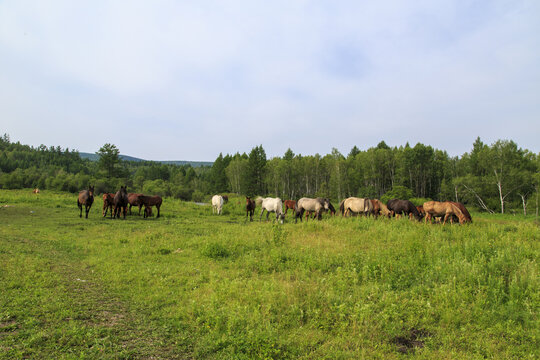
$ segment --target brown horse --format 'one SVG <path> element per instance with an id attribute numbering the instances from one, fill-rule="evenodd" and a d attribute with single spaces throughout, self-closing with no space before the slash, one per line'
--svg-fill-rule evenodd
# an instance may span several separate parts
<path id="1" fill-rule="evenodd" d="M 425 222 L 431 221 L 432 217 L 444 216 L 443 226 L 446 222 L 446 221 L 454 215 L 458 217 L 460 225 L 461 224 L 467 221 L 461 210 L 457 206 L 450 202 L 427 201 L 423 205 L 426 215 Z"/>
<path id="2" fill-rule="evenodd" d="M 132 212 L 131 210 L 132 206 L 136 206 L 139 208 L 139 212 L 138 215 L 140 216 L 142 205 L 139 201 L 139 196 L 144 194 L 136 193 L 128 193 L 129 215 L 130 214 L 131 216 Z"/>
<path id="3" fill-rule="evenodd" d="M 152 207 L 150 206 L 145 206 L 143 216 L 145 218 L 152 216 L 153 216 L 152 209 Z"/>
<path id="4" fill-rule="evenodd" d="M 157 210 L 157 214 L 156 218 L 160 218 L 160 208 L 162 204 L 162 198 L 159 196 L 153 196 L 139 195 L 139 202 L 146 207 L 148 207 L 155 206 Z"/>
<path id="5" fill-rule="evenodd" d="M 125 220 L 127 211 L 128 201 L 127 186 L 121 186 L 120 190 L 115 194 L 114 199 L 114 210 L 113 217 L 116 218 L 120 218 L 121 212 L 123 212 L 123 216 Z"/>
<path id="6" fill-rule="evenodd" d="M 222 196 L 224 203 L 224 204 L 228 203 L 228 199 L 229 200 L 227 195 L 222 195 Z"/>
<path id="7" fill-rule="evenodd" d="M 463 204 L 459 202 L 450 202 L 460 209 L 463 214 L 465 217 L 465 222 L 471 222 L 472 224 L 472 218 L 470 214 L 464 205 L 465 204 Z"/>
<path id="8" fill-rule="evenodd" d="M 253 217 L 256 206 L 256 202 L 249 197 L 246 196 L 246 221 L 249 214 L 250 220 L 251 221 L 253 221 Z"/>
<path id="9" fill-rule="evenodd" d="M 287 212 L 290 208 L 293 212 L 296 204 L 296 201 L 292 200 L 285 200 L 283 203 L 285 210 L 285 214 L 287 214 Z"/>
<path id="10" fill-rule="evenodd" d="M 404 215 L 408 215 L 409 217 L 413 216 L 419 221 L 423 218 L 415 206 L 408 200 L 393 199 L 388 201 L 387 206 L 390 211 L 398 217 L 402 214 Z"/>
<path id="11" fill-rule="evenodd" d="M 37 188 L 35 188 L 32 193 L 35 194 L 39 194 L 40 192 L 41 191 Z"/>
<path id="12" fill-rule="evenodd" d="M 113 211 L 114 199 L 115 194 L 111 193 L 104 193 L 103 196 L 103 207 L 102 214 L 104 218 L 107 214 L 107 211 L 110 211 L 110 215 L 112 219 L 113 215 Z"/>
<path id="13" fill-rule="evenodd" d="M 85 208 L 86 218 L 88 218 L 88 214 L 93 203 L 94 199 L 94 186 L 89 186 L 88 190 L 83 190 L 79 192 L 77 203 L 78 206 L 80 211 L 80 216 L 82 219 L 82 207 L 84 204 Z"/>

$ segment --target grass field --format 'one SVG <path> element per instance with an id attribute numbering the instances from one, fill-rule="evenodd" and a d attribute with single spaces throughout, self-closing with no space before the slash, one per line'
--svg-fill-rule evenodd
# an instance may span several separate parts
<path id="1" fill-rule="evenodd" d="M 474 224 L 459 226 L 427 225 L 402 219 L 333 218 L 296 224 L 289 219 L 282 227 L 272 222 L 245 222 L 242 198 L 232 198 L 221 216 L 212 215 L 210 207 L 165 198 L 161 218 L 144 219 L 135 214 L 122 221 L 101 218 L 101 199 L 96 199 L 88 220 L 79 218 L 74 194 L 0 190 L 0 359 L 126 359 L 133 358 L 156 359 L 261 359 L 348 359 L 352 358 L 381 359 L 417 358 L 424 359 L 535 359 L 540 357 L 539 331 L 540 283 L 539 277 L 540 227 L 532 218 L 473 213 Z"/>

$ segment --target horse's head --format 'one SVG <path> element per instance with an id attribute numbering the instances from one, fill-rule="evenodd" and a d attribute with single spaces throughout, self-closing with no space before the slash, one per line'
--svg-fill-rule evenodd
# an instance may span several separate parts
<path id="1" fill-rule="evenodd" d="M 331 201 L 327 198 L 324 198 L 323 201 L 324 208 L 325 210 L 329 210 L 330 202 Z"/>
<path id="2" fill-rule="evenodd" d="M 88 188 L 89 194 L 90 196 L 94 196 L 94 186 L 89 186 L 89 190 Z"/>

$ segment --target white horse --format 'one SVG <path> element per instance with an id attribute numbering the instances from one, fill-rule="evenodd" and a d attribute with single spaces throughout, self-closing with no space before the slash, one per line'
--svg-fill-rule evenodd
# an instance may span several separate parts
<path id="1" fill-rule="evenodd" d="M 282 225 L 285 217 L 282 207 L 283 206 L 281 198 L 272 198 L 270 197 L 262 199 L 261 203 L 262 209 L 260 215 L 260 221 L 265 210 L 267 211 L 266 218 L 268 221 L 269 213 L 274 211 L 276 214 L 276 218 Z"/>
<path id="2" fill-rule="evenodd" d="M 329 210 L 330 203 L 328 198 L 323 198 L 319 197 L 314 199 L 312 198 L 302 198 L 297 201 L 295 209 L 295 223 L 299 217 L 302 222 L 302 218 L 305 211 L 315 212 L 317 220 L 321 220 L 321 212 Z"/>
<path id="3" fill-rule="evenodd" d="M 221 215 L 222 209 L 224 202 L 224 200 L 222 196 L 220 195 L 214 195 L 212 198 L 212 208 L 213 214 L 217 212 L 218 215 Z"/>

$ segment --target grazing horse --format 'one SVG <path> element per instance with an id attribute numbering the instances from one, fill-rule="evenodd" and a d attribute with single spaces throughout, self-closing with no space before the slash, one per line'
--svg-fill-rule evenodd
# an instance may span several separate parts
<path id="1" fill-rule="evenodd" d="M 419 222 L 422 218 L 422 217 L 416 208 L 413 203 L 408 200 L 393 199 L 388 201 L 387 206 L 390 211 L 398 217 L 402 214 L 409 216 L 412 214 Z"/>
<path id="2" fill-rule="evenodd" d="M 106 217 L 107 213 L 108 210 L 112 219 L 113 215 L 113 211 L 114 199 L 115 194 L 111 193 L 104 193 L 103 196 L 103 212 L 102 210 L 103 217 Z"/>
<path id="3" fill-rule="evenodd" d="M 262 209 L 260 215 L 260 221 L 265 210 L 267 211 L 266 216 L 268 222 L 269 212 L 276 212 L 276 220 L 283 224 L 285 216 L 282 209 L 283 204 L 281 198 L 275 198 L 267 197 L 262 200 L 261 205 Z"/>
<path id="4" fill-rule="evenodd" d="M 283 201 L 283 202 L 285 210 L 285 214 L 287 214 L 287 212 L 290 208 L 293 212 L 296 204 L 296 201 L 292 200 L 287 200 Z"/>
<path id="5" fill-rule="evenodd" d="M 126 216 L 128 203 L 128 199 L 127 186 L 121 186 L 120 190 L 115 194 L 114 199 L 114 210 L 113 217 L 116 218 L 120 218 L 121 212 L 123 212 L 123 216 L 125 220 Z"/>
<path id="6" fill-rule="evenodd" d="M 88 218 L 88 214 L 93 203 L 94 199 L 94 186 L 89 186 L 88 190 L 83 190 L 79 192 L 77 203 L 78 207 L 80 211 L 80 216 L 82 219 L 82 207 L 84 204 L 85 208 L 85 217 Z"/>
<path id="7" fill-rule="evenodd" d="M 346 216 L 351 213 L 363 215 L 368 215 L 373 211 L 373 207 L 372 203 L 370 199 L 359 198 L 355 197 L 350 197 L 343 200 L 340 204 L 340 209 L 342 216 Z"/>
<path id="8" fill-rule="evenodd" d="M 253 217 L 256 206 L 256 205 L 255 201 L 251 199 L 252 198 L 246 196 L 246 221 L 249 213 L 250 222 L 251 221 L 253 221 Z"/>
<path id="9" fill-rule="evenodd" d="M 162 204 L 162 198 L 159 196 L 153 196 L 139 195 L 138 197 L 139 199 L 139 203 L 142 205 L 140 206 L 144 205 L 145 209 L 149 207 L 155 206 L 157 210 L 157 214 L 156 218 L 160 218 L 160 208 Z"/>
<path id="10" fill-rule="evenodd" d="M 472 218 L 470 214 L 464 205 L 465 204 L 463 204 L 459 202 L 450 202 L 459 208 L 465 217 L 466 222 L 471 222 L 472 224 Z"/>
<path id="11" fill-rule="evenodd" d="M 217 212 L 218 215 L 221 215 L 222 209 L 224 202 L 223 197 L 220 195 L 214 195 L 212 198 L 212 208 L 213 214 Z"/>
<path id="12" fill-rule="evenodd" d="M 323 211 L 327 211 L 329 208 L 329 203 L 330 203 L 328 198 L 319 198 L 312 199 L 314 198 L 303 198 L 299 199 L 296 203 L 295 212 L 295 223 L 299 217 L 302 222 L 302 218 L 305 211 L 311 211 L 315 212 L 317 219 L 321 220 Z"/>
<path id="13" fill-rule="evenodd" d="M 130 214 L 131 216 L 132 212 L 131 210 L 132 206 L 138 206 L 139 210 L 139 216 L 140 216 L 142 205 L 139 201 L 139 196 L 144 194 L 136 193 L 128 193 L 129 215 Z"/>
<path id="14" fill-rule="evenodd" d="M 40 192 L 41 191 L 37 188 L 35 188 L 32 193 L 35 194 L 39 194 Z"/>
<path id="15" fill-rule="evenodd" d="M 150 206 L 148 206 L 144 208 L 144 213 L 143 217 L 146 218 L 154 215 L 152 213 L 152 207 Z"/>
<path id="16" fill-rule="evenodd" d="M 447 202 L 429 201 L 422 204 L 426 214 L 425 222 L 431 221 L 432 217 L 444 216 L 443 226 L 446 222 L 446 221 L 454 215 L 458 217 L 460 225 L 461 224 L 467 221 L 465 216 L 458 206 L 455 205 L 451 202 Z"/>

